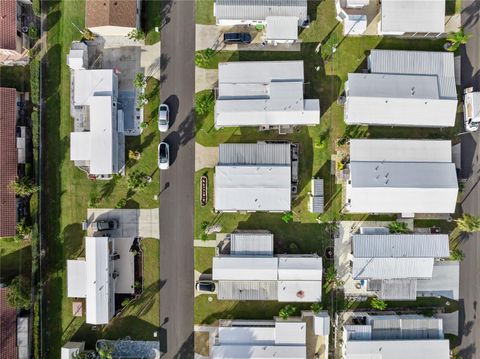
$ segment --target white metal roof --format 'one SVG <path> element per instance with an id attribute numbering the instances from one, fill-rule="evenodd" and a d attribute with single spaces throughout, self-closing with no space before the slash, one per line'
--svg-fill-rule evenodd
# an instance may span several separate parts
<path id="1" fill-rule="evenodd" d="M 70 132 L 70 159 L 74 161 L 88 161 L 92 158 L 91 151 L 92 148 L 91 143 L 91 132 Z"/>
<path id="2" fill-rule="evenodd" d="M 440 261 L 434 263 L 433 269 L 432 278 L 428 280 L 417 280 L 417 296 L 441 296 L 452 299 L 458 300 L 459 296 L 459 261 Z"/>
<path id="3" fill-rule="evenodd" d="M 246 344 L 267 345 L 271 345 L 275 343 L 275 326 L 266 325 L 266 322 L 264 326 L 239 326 L 223 327 L 221 325 L 218 329 L 218 340 L 221 345 L 230 344 Z"/>
<path id="4" fill-rule="evenodd" d="M 246 345 L 222 345 L 220 346 L 213 346 L 212 355 L 213 359 L 257 359 L 269 358 L 292 359 L 306 359 L 306 346 L 294 346 L 284 345 L 280 346 Z"/>
<path id="5" fill-rule="evenodd" d="M 350 158 L 351 162 L 360 161 L 395 162 L 452 162 L 452 158 L 451 141 L 445 140 L 426 140 L 372 139 L 350 139 Z"/>
<path id="6" fill-rule="evenodd" d="M 86 266 L 86 260 L 67 260 L 67 296 L 74 298 L 84 298 L 87 296 L 86 281 L 86 275 L 87 271 Z"/>
<path id="7" fill-rule="evenodd" d="M 219 63 L 219 75 L 218 96 L 215 106 L 215 123 L 216 127 L 233 126 L 288 125 L 314 125 L 320 123 L 320 105 L 319 100 L 304 100 L 303 91 L 304 76 L 303 71 L 303 61 L 245 61 L 243 62 Z"/>
<path id="8" fill-rule="evenodd" d="M 215 170 L 214 185 L 215 189 L 214 200 L 214 208 L 218 211 L 288 211 L 291 207 L 291 170 L 290 166 L 217 166 Z"/>
<path id="9" fill-rule="evenodd" d="M 377 235 L 368 235 L 354 234 L 352 238 L 352 248 L 354 257 L 358 258 L 363 257 L 369 258 L 374 257 L 384 258 L 393 257 L 409 257 L 442 258 L 447 258 L 450 256 L 449 245 L 449 238 L 447 234 L 399 234 Z"/>
<path id="10" fill-rule="evenodd" d="M 356 341 L 348 340 L 345 345 L 345 349 L 346 359 L 402 359 L 406 358 L 413 359 L 423 359 L 427 358 L 444 359 L 449 359 L 449 340 L 394 340 L 364 341 Z"/>
<path id="11" fill-rule="evenodd" d="M 457 92 L 455 80 L 455 75 L 454 54 L 451 52 L 437 52 L 419 51 L 397 50 L 382 50 L 372 49 L 368 58 L 369 69 L 372 73 L 414 75 L 433 75 L 438 78 L 439 98 L 446 98 L 457 99 Z"/>
<path id="12" fill-rule="evenodd" d="M 93 70 L 74 70 L 74 81 L 73 98 L 75 106 L 83 106 L 87 105 L 90 98 L 94 96 L 115 96 L 116 90 L 116 76 L 112 69 L 97 69 Z"/>
<path id="13" fill-rule="evenodd" d="M 255 232 L 240 232 L 238 233 L 232 233 L 230 236 L 230 255 L 235 256 L 241 256 L 245 255 L 252 256 L 256 255 L 265 256 L 273 256 L 273 233 Z"/>
<path id="14" fill-rule="evenodd" d="M 90 324 L 107 324 L 113 313 L 113 306 L 114 294 L 112 290 L 112 284 L 110 278 L 111 266 L 110 268 L 109 245 L 109 237 L 85 237 L 85 244 L 86 268 L 87 269 L 86 278 L 87 299 L 86 302 L 86 322 Z"/>
<path id="15" fill-rule="evenodd" d="M 350 151 L 350 180 L 346 187 L 346 195 L 349 202 L 347 208 L 351 213 L 453 213 L 455 210 L 458 187 L 455 164 L 451 163 L 451 148 L 447 155 L 447 151 L 450 141 L 441 141 L 371 140 L 352 140 Z M 434 149 L 441 149 L 437 153 Z"/>
<path id="16" fill-rule="evenodd" d="M 446 2 L 442 0 L 383 0 L 381 7 L 381 33 L 404 33 L 409 32 L 413 33 L 417 32 L 428 33 L 441 33 L 445 32 L 445 18 Z"/>
<path id="17" fill-rule="evenodd" d="M 84 54 L 84 50 L 81 50 L 71 49 L 67 57 L 67 64 L 70 68 L 75 69 L 81 69 L 85 67 L 85 65 L 83 59 Z"/>
<path id="18" fill-rule="evenodd" d="M 213 258 L 213 280 L 239 280 L 262 281 L 277 280 L 277 273 L 278 259 L 273 257 L 248 257 L 226 256 L 217 256 Z"/>
<path id="19" fill-rule="evenodd" d="M 328 336 L 330 333 L 330 317 L 327 311 L 321 311 L 318 313 L 314 314 L 314 325 L 313 327 L 315 335 L 322 336 Z"/>
<path id="20" fill-rule="evenodd" d="M 269 16 L 296 16 L 299 20 L 299 24 L 307 19 L 307 0 L 215 0 L 214 14 L 218 22 L 222 20 L 237 20 L 242 21 L 264 20 Z"/>
<path id="21" fill-rule="evenodd" d="M 306 280 L 291 280 L 283 281 L 279 280 L 277 288 L 278 294 L 278 301 L 283 302 L 320 302 L 322 298 L 322 284 L 321 280 L 315 280 L 310 281 Z"/>
<path id="22" fill-rule="evenodd" d="M 282 281 L 284 280 L 288 281 L 290 280 L 307 281 L 311 280 L 316 281 L 321 281 L 322 277 L 322 258 L 317 256 L 278 256 L 278 279 Z"/>
<path id="23" fill-rule="evenodd" d="M 307 324 L 303 321 L 293 322 L 295 321 L 281 321 L 279 320 L 275 322 L 275 344 L 280 345 L 306 345 L 306 328 Z"/>
<path id="24" fill-rule="evenodd" d="M 298 18 L 293 16 L 270 16 L 266 18 L 267 25 L 266 26 L 266 40 L 298 40 Z"/>
<path id="25" fill-rule="evenodd" d="M 368 74 L 350 73 L 348 77 L 348 88 L 347 101 L 345 105 L 345 123 L 350 124 L 358 124 L 423 127 L 453 127 L 455 122 L 457 107 L 457 98 L 440 98 L 437 76 L 427 75 L 381 74 L 372 73 Z"/>
<path id="26" fill-rule="evenodd" d="M 353 258 L 352 276 L 356 279 L 386 279 L 431 278 L 432 276 L 434 260 L 433 258 Z"/>

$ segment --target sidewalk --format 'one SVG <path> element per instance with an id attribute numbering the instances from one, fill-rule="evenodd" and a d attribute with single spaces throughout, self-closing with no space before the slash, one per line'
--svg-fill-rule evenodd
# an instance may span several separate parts
<path id="1" fill-rule="evenodd" d="M 217 88 L 218 84 L 218 69 L 206 69 L 195 67 L 195 93 L 205 90 Z"/>

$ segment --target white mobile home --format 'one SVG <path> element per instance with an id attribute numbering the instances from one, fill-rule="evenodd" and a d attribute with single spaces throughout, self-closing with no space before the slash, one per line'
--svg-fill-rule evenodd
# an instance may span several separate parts
<path id="1" fill-rule="evenodd" d="M 345 210 L 351 213 L 400 213 L 405 216 L 411 217 L 416 213 L 455 213 L 458 190 L 458 185 L 455 165 L 452 161 L 451 142 L 439 140 L 389 140 L 351 139 L 350 147 L 349 177 L 346 186 Z"/>
<path id="2" fill-rule="evenodd" d="M 304 99 L 304 67 L 303 61 L 247 61 L 243 62 L 231 62 L 219 64 L 218 96 L 215 104 L 214 117 L 215 128 L 245 126 L 260 126 L 264 128 L 279 126 L 318 125 L 320 121 L 320 103 L 318 99 Z"/>
<path id="3" fill-rule="evenodd" d="M 370 73 L 348 73 L 348 80 L 345 85 L 346 100 L 344 114 L 345 122 L 349 125 L 356 125 L 361 124 L 387 126 L 438 127 L 453 127 L 455 123 L 458 101 L 455 81 L 454 60 L 453 53 L 442 52 L 398 51 L 392 50 L 372 50 L 368 60 Z"/>

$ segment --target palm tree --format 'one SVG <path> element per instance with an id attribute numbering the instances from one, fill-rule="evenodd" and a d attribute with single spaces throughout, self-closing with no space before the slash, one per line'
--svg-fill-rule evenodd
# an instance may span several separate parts
<path id="1" fill-rule="evenodd" d="M 335 269 L 333 266 L 329 266 L 331 267 L 328 267 L 325 273 L 325 281 L 324 288 L 335 289 L 343 285 L 343 281 L 337 278 L 337 274 Z"/>
<path id="2" fill-rule="evenodd" d="M 448 35 L 447 40 L 448 47 L 446 48 L 448 51 L 455 52 L 462 44 L 466 44 L 472 35 L 470 34 L 465 33 L 463 27 L 461 27 L 458 32 L 451 33 Z"/>
<path id="3" fill-rule="evenodd" d="M 18 196 L 23 197 L 29 197 L 35 193 L 39 191 L 39 187 L 34 184 L 33 180 L 25 176 L 24 177 L 18 178 L 14 181 L 10 183 L 10 189 L 18 195 Z"/>
<path id="4" fill-rule="evenodd" d="M 480 230 L 480 217 L 477 217 L 467 213 L 464 213 L 462 217 L 455 220 L 456 224 L 457 222 L 457 226 L 461 231 L 468 232 L 479 232 Z"/>
<path id="5" fill-rule="evenodd" d="M 390 233 L 402 233 L 400 234 L 408 233 L 410 232 L 410 228 L 409 230 L 407 223 L 394 221 L 389 224 L 389 229 Z"/>

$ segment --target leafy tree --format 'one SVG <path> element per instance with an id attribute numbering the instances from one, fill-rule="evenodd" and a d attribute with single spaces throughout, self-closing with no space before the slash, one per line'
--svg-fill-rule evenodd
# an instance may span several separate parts
<path id="1" fill-rule="evenodd" d="M 450 256 L 452 260 L 459 261 L 463 261 L 465 257 L 465 253 L 461 250 L 457 248 L 454 249 L 450 251 Z"/>
<path id="2" fill-rule="evenodd" d="M 10 183 L 10 189 L 15 192 L 18 196 L 23 197 L 29 197 L 39 191 L 39 187 L 34 184 L 33 180 L 28 177 L 24 176 L 23 176 Z"/>
<path id="3" fill-rule="evenodd" d="M 211 91 L 206 94 L 204 94 L 196 98 L 195 103 L 195 109 L 198 115 L 205 116 L 212 110 L 214 104 L 214 100 L 213 91 L 212 93 Z"/>
<path id="4" fill-rule="evenodd" d="M 129 150 L 128 155 L 129 159 L 135 160 L 139 160 L 141 156 L 141 153 L 138 151 Z"/>
<path id="5" fill-rule="evenodd" d="M 30 283 L 25 277 L 20 275 L 14 278 L 8 287 L 7 296 L 7 301 L 10 306 L 19 309 L 29 309 L 31 306 L 31 298 Z"/>
<path id="6" fill-rule="evenodd" d="M 144 40 L 145 38 L 145 33 L 141 30 L 133 29 L 127 34 L 127 38 L 132 40 L 137 41 Z"/>
<path id="7" fill-rule="evenodd" d="M 292 221 L 293 219 L 293 214 L 290 210 L 290 212 L 287 212 L 283 214 L 281 218 L 284 223 L 288 223 Z"/>
<path id="8" fill-rule="evenodd" d="M 455 220 L 456 224 L 457 222 L 457 226 L 461 231 L 468 232 L 479 232 L 480 230 L 480 217 L 477 217 L 467 213 L 464 213 L 462 217 Z"/>
<path id="9" fill-rule="evenodd" d="M 297 309 L 296 307 L 290 304 L 287 304 L 286 306 L 279 310 L 279 317 L 280 317 L 285 320 L 286 320 L 291 316 L 295 314 Z"/>
<path id="10" fill-rule="evenodd" d="M 395 222 L 391 222 L 388 227 L 391 234 L 392 233 L 403 234 L 410 233 L 410 229 L 408 227 L 407 223 L 403 222 L 393 221 Z"/>
<path id="11" fill-rule="evenodd" d="M 200 240 L 204 242 L 208 240 L 208 235 L 204 232 L 202 232 L 200 236 Z"/>
<path id="12" fill-rule="evenodd" d="M 323 308 L 321 302 L 315 302 L 317 303 L 313 303 L 310 305 L 310 309 L 313 313 L 318 314 Z"/>
<path id="13" fill-rule="evenodd" d="M 146 187 L 148 183 L 148 175 L 142 171 L 135 170 L 130 174 L 129 175 L 127 181 L 127 187 L 132 190 L 140 190 Z"/>
<path id="14" fill-rule="evenodd" d="M 375 297 L 371 299 L 371 307 L 376 310 L 383 311 L 387 308 L 387 306 L 386 302 L 382 300 Z"/>
<path id="15" fill-rule="evenodd" d="M 450 33 L 447 37 L 447 43 L 451 44 L 450 45 L 447 49 L 449 51 L 453 52 L 457 51 L 462 44 L 466 44 L 472 35 L 464 32 L 464 28 L 462 27 L 458 30 L 460 31 Z"/>

